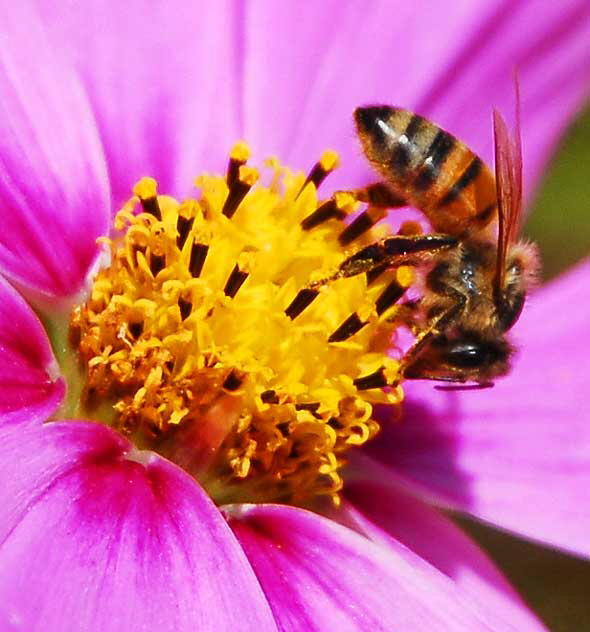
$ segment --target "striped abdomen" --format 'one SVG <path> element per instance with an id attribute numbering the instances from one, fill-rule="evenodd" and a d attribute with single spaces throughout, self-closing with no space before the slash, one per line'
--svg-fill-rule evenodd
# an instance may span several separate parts
<path id="1" fill-rule="evenodd" d="M 397 195 L 426 214 L 435 231 L 458 236 L 482 229 L 497 215 L 495 178 L 489 168 L 468 148 L 459 140 L 430 121 L 407 110 L 385 106 L 371 106 L 356 109 L 355 119 L 365 155 Z"/>

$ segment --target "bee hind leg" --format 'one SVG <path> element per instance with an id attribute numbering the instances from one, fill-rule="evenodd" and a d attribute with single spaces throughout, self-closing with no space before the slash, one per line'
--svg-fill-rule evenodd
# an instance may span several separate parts
<path id="1" fill-rule="evenodd" d="M 369 230 L 379 221 L 384 218 L 388 209 L 402 207 L 407 205 L 407 201 L 392 191 L 385 183 L 379 182 L 367 186 L 350 192 L 357 201 L 369 204 L 368 208 L 361 213 L 347 226 L 343 229 L 338 238 L 341 245 L 346 246 L 355 240 Z"/>

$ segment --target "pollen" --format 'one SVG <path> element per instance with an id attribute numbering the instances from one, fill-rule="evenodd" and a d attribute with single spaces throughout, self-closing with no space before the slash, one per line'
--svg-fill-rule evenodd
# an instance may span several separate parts
<path id="1" fill-rule="evenodd" d="M 113 236 L 101 240 L 110 252 L 110 264 L 98 273 L 87 302 L 72 310 L 69 338 L 76 344 L 85 377 L 83 408 L 89 418 L 109 401 L 108 423 L 130 437 L 138 450 L 154 450 L 175 462 L 199 480 L 218 503 L 275 501 L 302 505 L 319 496 L 338 504 L 348 453 L 373 438 L 380 428 L 373 418 L 374 404 L 400 405 L 399 363 L 389 355 L 395 343 L 397 301 L 413 280 L 411 267 L 385 268 L 339 279 L 337 267 L 355 251 L 387 235 L 387 229 L 378 223 L 344 246 L 341 235 L 360 206 L 353 193 L 341 192 L 321 200 L 317 189 L 339 162 L 336 152 L 326 152 L 307 175 L 291 171 L 272 158 L 259 170 L 247 165 L 251 149 L 241 141 L 232 149 L 226 175 L 200 175 L 196 180 L 198 195 L 180 202 L 159 192 L 155 180 L 146 177 L 135 185 L 134 195 L 116 216 Z"/>

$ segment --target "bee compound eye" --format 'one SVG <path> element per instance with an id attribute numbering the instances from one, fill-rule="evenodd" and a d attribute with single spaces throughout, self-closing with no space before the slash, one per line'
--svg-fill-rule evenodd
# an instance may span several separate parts
<path id="1" fill-rule="evenodd" d="M 490 350 L 483 345 L 474 343 L 458 343 L 449 348 L 446 354 L 446 359 L 448 363 L 458 368 L 471 368 L 478 367 L 489 360 Z"/>

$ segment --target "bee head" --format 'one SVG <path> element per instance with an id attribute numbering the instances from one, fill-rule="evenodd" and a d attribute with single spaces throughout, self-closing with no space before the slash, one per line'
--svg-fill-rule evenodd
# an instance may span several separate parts
<path id="1" fill-rule="evenodd" d="M 409 379 L 429 379 L 453 382 L 475 382 L 484 383 L 495 377 L 505 374 L 508 370 L 509 365 L 508 361 L 513 349 L 504 337 L 483 334 L 477 331 L 457 331 L 453 335 L 441 334 L 431 337 L 415 356 L 412 361 L 404 370 L 404 378 Z"/>

